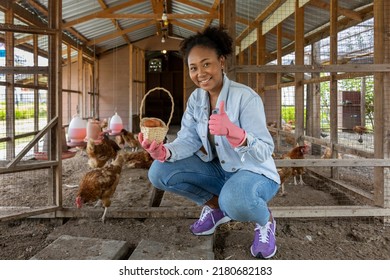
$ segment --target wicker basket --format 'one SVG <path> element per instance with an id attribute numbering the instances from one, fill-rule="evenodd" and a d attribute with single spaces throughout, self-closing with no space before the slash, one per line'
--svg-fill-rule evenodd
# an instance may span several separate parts
<path id="1" fill-rule="evenodd" d="M 147 92 L 143 98 L 141 102 L 140 113 L 140 129 L 143 134 L 144 138 L 159 143 L 163 142 L 169 129 L 169 126 L 173 115 L 174 109 L 174 101 L 172 96 L 170 92 L 164 88 L 160 87 L 155 87 Z M 152 92 L 157 90 L 161 90 L 164 91 L 168 94 L 170 98 L 172 103 L 170 116 L 168 121 L 166 125 L 161 119 L 149 117 L 144 117 L 143 119 L 142 114 L 144 105 L 146 97 Z M 144 122 L 148 120 L 155 120 L 161 123 L 161 127 L 148 127 L 144 126 Z"/>

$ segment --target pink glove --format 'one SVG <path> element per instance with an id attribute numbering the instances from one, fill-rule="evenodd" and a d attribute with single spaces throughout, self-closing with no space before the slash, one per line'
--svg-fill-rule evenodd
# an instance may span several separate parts
<path id="1" fill-rule="evenodd" d="M 138 139 L 141 144 L 142 147 L 149 153 L 152 158 L 161 161 L 159 162 L 164 162 L 166 159 L 170 154 L 169 150 L 166 149 L 162 143 L 158 144 L 154 139 L 150 144 L 150 141 L 146 139 L 143 139 L 143 133 L 139 133 L 138 135 Z"/>
<path id="2" fill-rule="evenodd" d="M 221 101 L 219 110 L 219 114 L 211 114 L 209 122 L 209 129 L 211 134 L 220 136 L 225 135 L 232 147 L 237 147 L 243 144 L 246 139 L 246 132 L 241 128 L 232 123 L 225 112 L 224 107 L 224 101 Z"/>

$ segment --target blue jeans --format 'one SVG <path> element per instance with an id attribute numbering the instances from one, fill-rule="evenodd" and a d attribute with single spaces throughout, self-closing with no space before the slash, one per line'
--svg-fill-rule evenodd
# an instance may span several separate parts
<path id="1" fill-rule="evenodd" d="M 219 206 L 224 213 L 234 220 L 245 222 L 255 222 L 261 225 L 265 225 L 269 219 L 270 215 L 267 204 L 277 193 L 279 186 L 276 182 L 262 175 L 245 170 L 240 170 L 236 172 L 228 172 L 223 170 L 217 158 L 210 162 L 204 162 L 195 155 L 188 158 L 173 162 L 166 162 L 154 161 L 148 172 L 149 179 L 154 186 L 159 189 L 177 194 L 193 201 L 199 205 L 203 205 L 214 196 L 218 196 Z"/>

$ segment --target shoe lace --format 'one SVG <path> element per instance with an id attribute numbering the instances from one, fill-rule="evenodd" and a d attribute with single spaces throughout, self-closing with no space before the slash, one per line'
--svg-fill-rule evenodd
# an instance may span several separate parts
<path id="1" fill-rule="evenodd" d="M 201 222 L 203 222 L 206 218 L 212 211 L 212 209 L 210 207 L 206 206 L 204 207 L 203 207 L 200 217 L 198 221 Z M 211 216 L 214 223 L 214 218 L 212 214 Z"/>
<path id="2" fill-rule="evenodd" d="M 271 222 L 266 222 L 268 223 L 264 226 L 260 226 L 262 225 L 256 224 L 255 232 L 257 229 L 259 232 L 259 241 L 263 243 L 268 243 L 269 241 L 270 232 L 272 231 L 271 226 Z"/>

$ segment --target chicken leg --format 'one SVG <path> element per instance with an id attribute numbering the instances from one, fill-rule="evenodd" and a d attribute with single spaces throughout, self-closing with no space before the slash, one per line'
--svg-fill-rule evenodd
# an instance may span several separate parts
<path id="1" fill-rule="evenodd" d="M 304 185 L 305 184 L 303 180 L 301 173 L 299 176 L 300 177 L 299 182 L 300 185 Z M 294 178 L 294 185 L 298 185 L 297 180 L 295 175 Z"/>
<path id="2" fill-rule="evenodd" d="M 104 212 L 101 218 L 103 224 L 104 222 L 105 224 L 105 218 L 108 208 L 109 207 L 104 207 Z"/>

